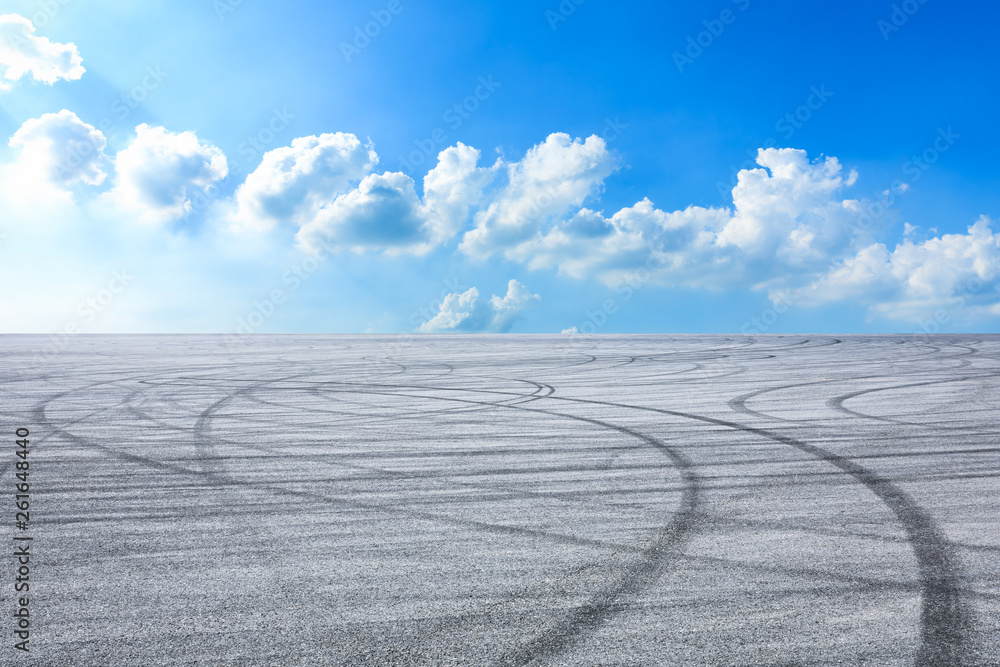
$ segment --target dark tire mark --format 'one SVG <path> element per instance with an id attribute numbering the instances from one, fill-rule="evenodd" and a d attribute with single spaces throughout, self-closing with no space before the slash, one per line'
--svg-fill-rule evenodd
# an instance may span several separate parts
<path id="1" fill-rule="evenodd" d="M 780 433 L 711 417 L 671 410 L 583 399 L 552 397 L 557 400 L 621 407 L 642 410 L 691 419 L 760 436 L 802 451 L 843 471 L 874 493 L 893 513 L 904 529 L 918 562 L 922 602 L 921 607 L 921 645 L 916 664 L 920 667 L 972 664 L 965 643 L 965 633 L 973 625 L 962 601 L 959 564 L 950 544 L 937 526 L 931 515 L 889 479 L 833 452 Z"/>
<path id="2" fill-rule="evenodd" d="M 413 518 L 424 519 L 465 528 L 473 528 L 504 535 L 538 538 L 579 546 L 586 546 L 623 553 L 630 551 L 630 547 L 611 543 L 552 532 L 472 520 L 455 519 L 438 513 L 376 503 L 343 500 L 329 497 L 322 494 L 286 488 L 273 484 L 240 481 L 199 469 L 195 469 L 126 452 L 88 440 L 54 424 L 46 417 L 46 405 L 76 390 L 69 391 L 52 396 L 35 407 L 31 413 L 35 422 L 48 429 L 49 434 L 58 435 L 79 446 L 101 452 L 115 459 L 163 472 L 180 475 L 196 479 L 208 486 L 219 488 L 231 487 L 241 489 L 267 492 L 275 495 L 328 504 L 347 509 L 375 510 L 402 514 Z"/>
<path id="3" fill-rule="evenodd" d="M 866 414 L 852 410 L 844 405 L 845 401 L 861 396 L 880 392 L 958 382 L 962 382 L 996 376 L 995 374 L 970 376 L 940 380 L 935 380 L 883 387 L 879 387 L 851 392 L 829 399 L 826 404 L 831 408 L 845 414 L 855 417 L 891 423 L 916 426 L 930 427 L 931 425 L 924 424 Z M 943 428 L 947 430 L 948 427 L 934 426 L 934 428 Z"/>
<path id="4" fill-rule="evenodd" d="M 501 658 L 501 664 L 524 665 L 559 654 L 577 642 L 582 635 L 601 626 L 622 609 L 621 599 L 638 593 L 650 587 L 672 563 L 669 557 L 676 556 L 678 547 L 692 527 L 700 500 L 700 480 L 692 463 L 681 453 L 657 439 L 630 428 L 591 418 L 517 405 L 499 405 L 490 403 L 491 407 L 537 413 L 578 421 L 617 431 L 639 439 L 667 456 L 680 472 L 683 482 L 681 502 L 670 522 L 659 531 L 652 544 L 641 551 L 642 559 L 621 569 L 622 573 L 614 584 L 595 593 L 587 603 L 570 611 L 559 621 L 542 634 Z M 434 397 L 441 400 L 479 405 L 483 402 L 460 398 Z M 404 388 L 441 389 L 437 387 L 421 387 L 408 386 Z M 411 395 L 388 392 L 388 395 Z M 385 394 L 369 390 L 364 393 Z M 541 384 L 526 380 L 520 381 L 532 384 Z M 459 392 L 468 390 L 454 389 Z"/>

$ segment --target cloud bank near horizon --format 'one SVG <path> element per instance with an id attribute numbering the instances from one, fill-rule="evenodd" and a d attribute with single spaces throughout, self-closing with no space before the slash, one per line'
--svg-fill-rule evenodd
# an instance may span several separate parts
<path id="1" fill-rule="evenodd" d="M 805 151 L 791 148 L 759 149 L 755 168 L 739 171 L 731 208 L 694 206 L 665 212 L 647 198 L 609 214 L 599 207 L 605 183 L 623 164 L 601 137 L 575 138 L 555 132 L 527 150 L 522 158 L 483 165 L 481 150 L 459 143 L 442 150 L 420 184 L 403 172 L 379 171 L 375 147 L 346 132 L 301 137 L 268 152 L 230 196 L 205 195 L 229 174 L 224 152 L 191 132 L 139 124 L 129 146 L 110 156 L 105 136 L 66 109 L 26 121 L 9 140 L 15 158 L 1 168 L 6 176 L 3 196 L 14 201 L 53 195 L 67 206 L 93 210 L 127 225 L 136 221 L 168 233 L 199 234 L 184 222 L 192 215 L 195 196 L 208 203 L 199 224 L 234 238 L 256 237 L 278 244 L 286 233 L 303 254 L 325 251 L 423 256 L 435 251 L 457 253 L 484 263 L 499 258 L 533 271 L 551 271 L 575 281 L 594 277 L 612 288 L 641 275 L 642 282 L 663 287 L 722 290 L 752 287 L 811 307 L 847 300 L 865 305 L 871 316 L 912 322 L 946 303 L 972 301 L 968 313 L 984 316 L 1000 315 L 1000 238 L 985 215 L 964 233 L 904 240 L 891 249 L 879 238 L 886 230 L 885 203 L 848 195 L 859 174 L 846 170 L 834 156 L 810 160 Z M 456 309 L 476 299 L 467 293 L 455 297 Z M 439 327 L 463 310 L 441 316 L 431 327 Z M 462 321 L 478 322 L 473 308 Z"/>

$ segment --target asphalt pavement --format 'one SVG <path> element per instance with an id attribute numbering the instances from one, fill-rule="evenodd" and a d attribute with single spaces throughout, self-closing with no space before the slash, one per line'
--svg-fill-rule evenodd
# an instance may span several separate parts
<path id="1" fill-rule="evenodd" d="M 0 523 L 9 557 L 0 559 L 0 665 L 1000 665 L 1000 336 L 564 336 L 148 336 L 0 337 L 0 485 Z M 30 654 L 17 649 L 18 569 L 14 538 L 30 536 Z M 17 428 L 30 430 L 30 522 L 21 530 L 15 522 Z"/>

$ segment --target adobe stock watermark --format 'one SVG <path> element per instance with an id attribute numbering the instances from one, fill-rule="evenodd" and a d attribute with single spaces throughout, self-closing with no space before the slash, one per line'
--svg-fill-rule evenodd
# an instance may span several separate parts
<path id="1" fill-rule="evenodd" d="M 324 247 L 321 253 L 307 256 L 284 272 L 281 280 L 285 288 L 274 288 L 263 298 L 254 300 L 252 309 L 245 315 L 238 318 L 235 328 L 235 333 L 226 335 L 226 344 L 230 349 L 242 339 L 259 331 L 277 312 L 280 306 L 284 304 L 290 295 L 298 291 L 316 272 L 329 257 L 330 251 Z"/>
<path id="2" fill-rule="evenodd" d="M 95 295 L 80 302 L 77 307 L 78 319 L 69 320 L 59 333 L 50 336 L 43 349 L 36 358 L 36 361 L 46 362 L 55 357 L 69 345 L 73 337 L 82 332 L 82 327 L 97 320 L 99 316 L 110 308 L 121 293 L 125 291 L 132 283 L 134 278 L 125 268 L 114 272 L 104 288 L 100 289 Z"/>
<path id="3" fill-rule="evenodd" d="M 244 0 L 214 0 L 213 7 L 220 21 L 225 21 L 226 17 L 236 11 L 236 9 L 244 3 Z"/>
<path id="4" fill-rule="evenodd" d="M 882 35 L 884 41 L 888 41 L 893 33 L 898 32 L 909 20 L 914 15 L 918 12 L 922 5 L 926 4 L 928 0 L 904 0 L 901 4 L 892 4 L 892 11 L 888 19 L 879 19 L 876 25 Z"/>
<path id="5" fill-rule="evenodd" d="M 817 112 L 822 109 L 835 93 L 827 89 L 825 84 L 811 86 L 805 101 L 794 110 L 779 118 L 775 124 L 774 128 L 781 136 L 781 140 L 787 142 L 814 117 Z M 741 171 L 754 169 L 760 167 L 757 163 L 758 149 L 747 149 L 748 158 L 738 167 L 731 167 L 731 176 L 728 184 L 722 181 L 717 181 L 717 189 L 723 201 L 727 203 L 732 195 L 732 190 L 738 185 L 738 176 Z M 767 149 L 779 147 L 779 140 L 772 135 L 763 142 L 762 148 Z"/>
<path id="6" fill-rule="evenodd" d="M 451 131 L 457 131 L 475 112 L 479 110 L 483 102 L 487 101 L 503 84 L 494 80 L 493 75 L 479 76 L 477 85 L 472 93 L 459 102 L 455 103 L 442 114 L 442 120 Z M 448 133 L 444 127 L 439 126 L 433 130 L 427 138 L 413 141 L 415 148 L 405 157 L 401 156 L 398 158 L 401 170 L 411 171 L 438 155 L 441 149 L 448 144 Z"/>
<path id="7" fill-rule="evenodd" d="M 148 98 L 150 93 L 158 88 L 165 79 L 169 77 L 169 73 L 163 71 L 161 65 L 146 66 L 146 74 L 137 85 L 114 101 L 111 106 L 111 111 L 117 115 L 119 121 L 125 121 L 133 111 L 137 108 Z"/>
<path id="8" fill-rule="evenodd" d="M 420 325 L 437 315 L 445 299 L 451 294 L 462 294 L 470 288 L 462 284 L 456 279 L 452 278 L 443 280 L 443 289 L 437 297 L 412 312 L 407 320 L 409 325 L 416 331 Z M 396 334 L 391 341 L 386 341 L 381 345 L 380 350 L 386 357 L 391 359 L 397 357 L 421 339 L 425 334 L 409 332 Z"/>
<path id="9" fill-rule="evenodd" d="M 144 75 L 138 83 L 111 103 L 110 110 L 117 117 L 117 121 L 110 116 L 105 116 L 93 126 L 105 136 L 113 130 L 117 123 L 126 121 L 133 111 L 142 105 L 170 74 L 162 69 L 161 64 L 154 66 L 146 66 Z M 69 152 L 56 167 L 57 173 L 62 179 L 73 172 L 96 152 L 104 149 L 93 139 L 88 137 L 88 140 L 69 143 Z"/>
<path id="10" fill-rule="evenodd" d="M 997 266 L 991 266 L 985 278 L 974 276 L 964 281 L 959 287 L 954 296 L 950 297 L 948 306 L 937 309 L 931 318 L 919 323 L 921 333 L 915 333 L 914 336 L 921 337 L 924 342 L 929 342 L 931 336 L 940 333 L 942 328 L 950 322 L 962 311 L 966 308 L 970 301 L 984 289 L 986 285 L 994 280 L 997 274 Z"/>
<path id="11" fill-rule="evenodd" d="M 545 17 L 549 24 L 552 31 L 556 31 L 561 23 L 566 22 L 586 0 L 562 0 L 555 9 L 549 9 L 545 11 Z"/>
<path id="12" fill-rule="evenodd" d="M 643 266 L 627 274 L 615 283 L 612 287 L 617 296 L 607 298 L 597 308 L 584 310 L 585 319 L 562 333 L 571 334 L 570 347 L 579 343 L 578 335 L 595 334 L 605 327 L 612 317 L 644 287 L 652 281 L 657 270 L 666 265 L 666 259 L 660 255 L 650 254 Z"/>
<path id="13" fill-rule="evenodd" d="M 40 9 L 29 18 L 35 28 L 44 28 L 60 11 L 63 6 L 70 4 L 71 0 L 41 0 L 38 4 Z"/>
<path id="14" fill-rule="evenodd" d="M 675 51 L 672 55 L 672 59 L 679 73 L 683 74 L 686 68 L 693 63 L 722 36 L 728 26 L 736 22 L 739 14 L 732 9 L 727 8 L 722 10 L 716 18 L 703 21 L 704 30 L 687 37 L 687 45 L 683 52 Z M 751 0 L 730 0 L 741 12 L 745 12 L 751 6 Z"/>
<path id="15" fill-rule="evenodd" d="M 756 334 L 764 334 L 771 330 L 781 317 L 793 307 L 794 303 L 787 292 L 777 292 L 766 302 L 763 310 L 757 315 L 749 319 L 741 328 L 740 332 L 747 335 Z"/>
<path id="16" fill-rule="evenodd" d="M 280 109 L 275 107 L 269 120 L 255 133 L 249 135 L 238 145 L 238 153 L 244 157 L 244 163 L 251 163 L 261 156 L 267 151 L 267 147 L 274 142 L 276 136 L 288 128 L 297 115 L 288 111 L 287 106 Z"/>
<path id="17" fill-rule="evenodd" d="M 818 86 L 810 86 L 810 94 L 806 99 L 805 103 L 796 108 L 794 112 L 788 113 L 775 124 L 775 129 L 782 135 L 782 139 L 789 140 L 813 117 L 814 113 L 823 108 L 827 102 L 835 94 L 826 88 L 825 83 Z"/>
<path id="18" fill-rule="evenodd" d="M 355 25 L 353 40 L 349 42 L 343 41 L 339 45 L 346 62 L 350 64 L 354 58 L 371 45 L 372 41 L 378 37 L 392 22 L 394 18 L 404 11 L 405 7 L 402 0 L 389 0 L 385 7 L 379 10 L 373 10 L 369 13 L 373 19 L 361 25 Z"/>
<path id="19" fill-rule="evenodd" d="M 871 230 L 877 222 L 887 214 L 889 209 L 896 202 L 896 197 L 906 192 L 914 182 L 918 181 L 943 155 L 950 150 L 961 136 L 950 126 L 946 128 L 938 128 L 936 137 L 931 144 L 920 153 L 909 158 L 902 166 L 903 175 L 909 177 L 909 183 L 897 178 L 885 190 L 874 193 L 876 198 L 869 201 L 867 207 L 860 212 L 859 223 L 849 225 L 848 228 L 855 232 L 865 232 Z"/>
<path id="20" fill-rule="evenodd" d="M 249 169 L 268 149 L 278 136 L 290 126 L 296 115 L 288 111 L 287 106 L 280 109 L 275 107 L 269 120 L 254 133 L 249 134 L 239 145 L 237 150 L 243 159 L 230 165 L 226 176 L 219 180 L 210 184 L 203 190 L 195 190 L 190 199 L 193 210 L 202 211 L 222 195 L 226 187 L 237 179 L 241 179 L 249 173 Z"/>
<path id="21" fill-rule="evenodd" d="M 284 304 L 291 295 L 299 291 L 302 287 L 336 251 L 334 247 L 321 244 L 318 252 L 306 256 L 291 266 L 282 274 L 281 281 L 285 288 L 274 288 L 264 297 L 254 301 L 252 309 L 244 316 L 238 318 L 235 328 L 235 333 L 226 335 L 226 345 L 231 350 L 243 338 L 259 331 L 277 312 L 280 306 Z"/>
<path id="22" fill-rule="evenodd" d="M 629 125 L 622 122 L 619 116 L 615 116 L 614 120 L 610 118 L 605 118 L 605 124 L 599 135 L 609 146 L 620 138 L 629 127 Z"/>

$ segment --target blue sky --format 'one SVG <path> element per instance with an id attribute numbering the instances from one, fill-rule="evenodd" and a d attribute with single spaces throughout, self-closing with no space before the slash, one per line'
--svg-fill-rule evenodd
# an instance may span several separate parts
<path id="1" fill-rule="evenodd" d="M 996 331 L 1000 318 L 1000 209 L 995 75 L 1000 53 L 992 34 L 1000 9 L 971 2 L 848 2 L 820 5 L 752 0 L 677 3 L 523 2 L 448 3 L 420 0 L 339 3 L 214 0 L 133 3 L 38 0 L 3 2 L 0 16 L 0 332 L 399 332 L 426 331 L 601 332 L 783 332 Z"/>

